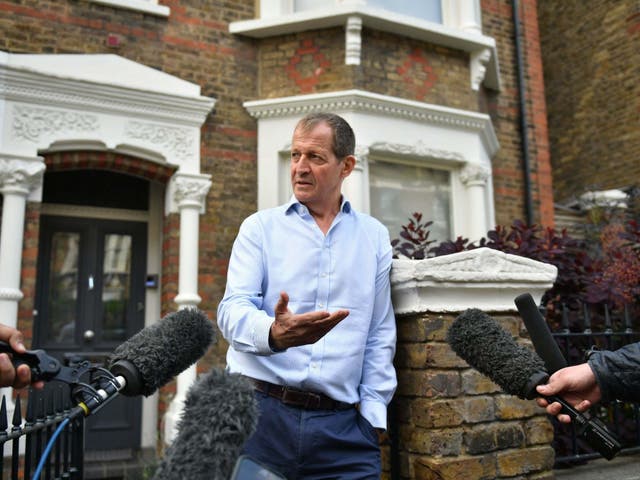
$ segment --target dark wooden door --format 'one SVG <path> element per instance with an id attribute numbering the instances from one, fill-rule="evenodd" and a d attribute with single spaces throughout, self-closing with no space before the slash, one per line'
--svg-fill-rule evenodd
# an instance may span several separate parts
<path id="1" fill-rule="evenodd" d="M 34 345 L 65 362 L 87 359 L 96 364 L 104 364 L 114 348 L 125 341 L 144 326 L 144 306 L 147 235 L 146 223 L 136 222 L 54 216 L 41 216 L 36 304 L 37 312 L 34 330 Z M 86 433 L 86 450 L 134 450 L 140 447 L 141 413 L 141 398 L 118 397 L 88 418 Z"/>

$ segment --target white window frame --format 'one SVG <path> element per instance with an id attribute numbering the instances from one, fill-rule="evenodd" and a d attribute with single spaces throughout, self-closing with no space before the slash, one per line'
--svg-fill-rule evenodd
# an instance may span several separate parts
<path id="1" fill-rule="evenodd" d="M 449 200 L 449 214 L 447 218 L 442 220 L 446 220 L 449 228 L 449 237 L 451 236 L 454 230 L 454 194 L 453 179 L 457 170 L 457 162 L 446 162 L 438 161 L 421 155 L 417 152 L 407 155 L 396 152 L 382 151 L 376 150 L 375 143 L 369 150 L 370 152 L 367 163 L 369 169 L 377 163 L 382 163 L 390 165 L 399 165 L 410 166 L 441 171 L 448 174 Z M 426 211 L 420 206 L 414 206 L 411 211 L 407 211 L 403 218 L 399 219 L 401 225 L 407 224 L 413 212 L 418 212 L 423 214 L 423 221 L 436 220 L 441 220 L 441 219 L 432 218 L 431 213 Z M 390 232 L 391 239 L 399 237 L 400 230 Z M 432 235 L 430 239 L 440 241 L 449 240 L 450 238 L 437 238 Z M 367 185 L 369 185 L 369 197 L 371 192 L 370 183 L 367 179 Z M 370 208 L 368 213 L 371 213 Z"/>
<path id="2" fill-rule="evenodd" d="M 369 161 L 378 158 L 402 158 L 428 166 L 449 169 L 451 173 L 451 228 L 453 237 L 460 235 L 473 241 L 480 239 L 495 225 L 491 168 L 491 159 L 500 148 L 489 115 L 418 102 L 357 90 L 343 91 L 245 102 L 244 106 L 258 122 L 258 209 L 277 206 L 289 195 L 289 170 L 286 153 L 290 150 L 291 135 L 298 120 L 307 113 L 315 111 L 329 111 L 341 115 L 350 123 L 356 135 L 356 167 L 344 184 L 343 191 L 357 210 L 370 213 L 369 174 Z"/>

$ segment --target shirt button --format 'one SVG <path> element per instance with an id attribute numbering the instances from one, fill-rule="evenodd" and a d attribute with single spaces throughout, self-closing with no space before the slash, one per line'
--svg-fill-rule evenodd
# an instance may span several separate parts
<path id="1" fill-rule="evenodd" d="M 322 308 L 324 307 L 324 304 L 321 302 L 319 302 L 318 305 L 321 309 Z"/>

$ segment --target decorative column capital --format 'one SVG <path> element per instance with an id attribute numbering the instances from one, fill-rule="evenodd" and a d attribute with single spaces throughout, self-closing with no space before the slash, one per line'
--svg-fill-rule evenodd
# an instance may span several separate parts
<path id="1" fill-rule="evenodd" d="M 356 162 L 355 169 L 357 171 L 364 171 L 364 166 L 368 163 L 369 157 L 369 153 L 370 151 L 368 146 L 356 145 L 354 154 L 356 158 Z"/>
<path id="2" fill-rule="evenodd" d="M 14 156 L 5 154 L 0 154 L 0 191 L 5 194 L 10 192 L 24 195 L 28 195 L 31 191 L 37 188 L 41 185 L 44 172 L 46 167 L 41 157 L 30 158 Z"/>
<path id="3" fill-rule="evenodd" d="M 204 212 L 205 202 L 206 196 L 212 184 L 210 175 L 206 174 L 191 174 L 178 172 L 172 177 L 173 191 L 173 198 L 179 210 L 190 207 L 195 207 L 199 208 L 201 212 Z"/>
<path id="4" fill-rule="evenodd" d="M 474 164 L 467 164 L 460 172 L 460 179 L 464 185 L 468 187 L 473 186 L 485 186 L 490 176 L 490 170 L 482 165 Z"/>

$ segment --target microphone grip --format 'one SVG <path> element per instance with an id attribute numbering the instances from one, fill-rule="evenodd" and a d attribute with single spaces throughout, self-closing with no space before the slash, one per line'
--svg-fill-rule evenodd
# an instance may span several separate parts
<path id="1" fill-rule="evenodd" d="M 515 303 L 524 323 L 536 351 L 542 359 L 549 374 L 552 374 L 558 370 L 567 366 L 566 360 L 559 349 L 555 340 L 552 336 L 547 324 L 530 294 L 526 293 L 516 297 Z"/>
<path id="2" fill-rule="evenodd" d="M 561 413 L 568 414 L 576 426 L 576 433 L 581 437 L 595 450 L 608 460 L 613 459 L 621 449 L 621 445 L 612 432 L 610 432 L 604 423 L 595 417 L 589 418 L 578 411 L 561 397 L 555 396 L 540 396 L 550 403 L 557 402 L 562 405 Z"/>

